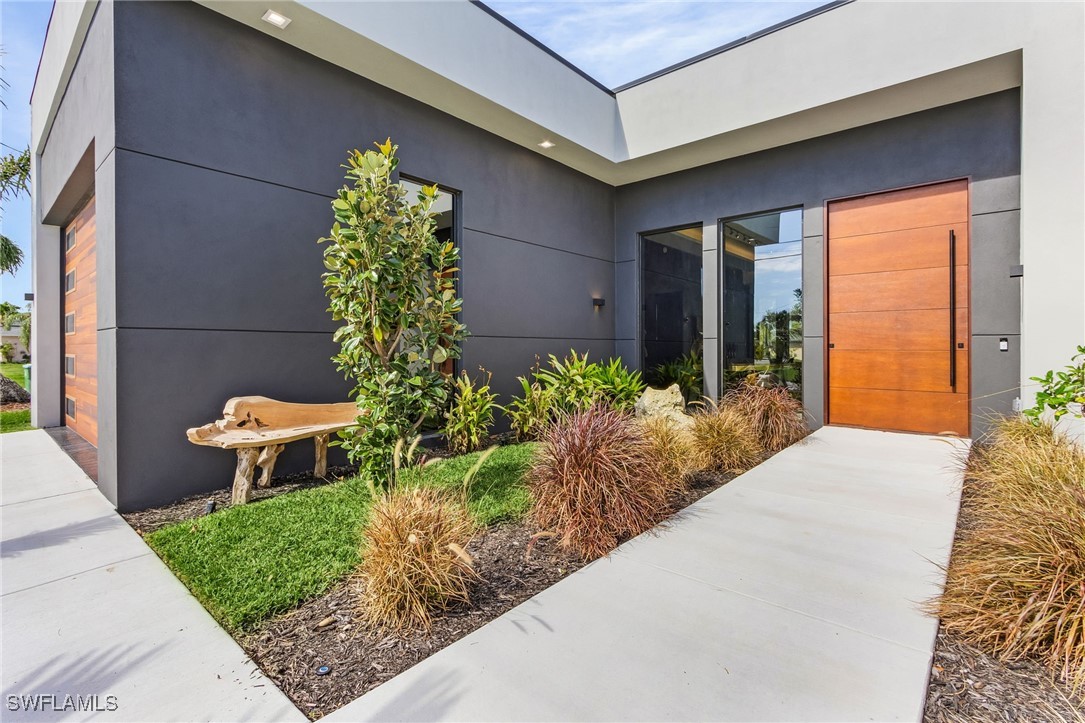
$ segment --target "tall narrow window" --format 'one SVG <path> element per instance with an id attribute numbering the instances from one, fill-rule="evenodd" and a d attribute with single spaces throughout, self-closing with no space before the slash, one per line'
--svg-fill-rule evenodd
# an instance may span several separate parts
<path id="1" fill-rule="evenodd" d="M 65 374 L 69 376 L 75 376 L 75 355 L 65 355 Z"/>
<path id="2" fill-rule="evenodd" d="M 73 397 L 65 397 L 65 412 L 67 417 L 74 419 L 76 418 L 76 403 Z"/>
<path id="3" fill-rule="evenodd" d="M 76 277 L 75 271 L 73 270 L 66 274 L 65 279 L 65 293 L 71 292 L 75 289 Z"/>
<path id="4" fill-rule="evenodd" d="M 74 312 L 65 315 L 65 334 L 71 334 L 75 333 L 75 313 Z"/>
<path id="5" fill-rule="evenodd" d="M 65 235 L 65 251 L 69 251 L 75 246 L 76 240 L 76 233 L 74 228 L 69 228 Z"/>
<path id="6" fill-rule="evenodd" d="M 444 242 L 451 241 L 458 246 L 458 238 L 455 215 L 455 201 L 456 193 L 439 186 L 439 195 L 430 210 L 437 215 L 435 234 L 439 240 Z M 417 197 L 422 188 L 423 182 L 413 180 L 405 177 L 401 177 L 401 183 L 407 191 L 406 200 L 412 204 L 417 203 Z M 450 376 L 456 373 L 456 360 L 450 358 L 441 364 L 441 371 L 446 375 Z"/>
<path id="7" fill-rule="evenodd" d="M 723 392 L 749 377 L 762 385 L 785 386 L 797 396 L 801 395 L 802 373 L 802 210 L 795 209 L 726 220 L 721 224 L 722 247 L 721 266 L 721 379 Z"/>
<path id="8" fill-rule="evenodd" d="M 641 367 L 649 384 L 661 386 L 678 382 L 689 397 L 699 398 L 702 370 L 702 225 L 641 235 Z"/>

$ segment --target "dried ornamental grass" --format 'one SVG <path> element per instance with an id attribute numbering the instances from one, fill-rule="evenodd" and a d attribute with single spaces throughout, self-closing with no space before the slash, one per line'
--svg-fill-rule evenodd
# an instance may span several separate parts
<path id="1" fill-rule="evenodd" d="M 667 517 L 671 511 L 669 500 L 671 489 L 642 431 L 629 415 L 601 406 L 563 416 L 542 435 L 542 443 L 529 476 L 529 482 L 536 502 L 534 513 L 535 522 L 543 529 L 555 533 L 563 547 L 574 551 L 586 559 L 601 557 L 615 548 L 623 541 L 649 529 Z"/>
<path id="2" fill-rule="evenodd" d="M 386 494 L 374 503 L 365 533 L 367 542 L 363 550 L 359 573 L 363 589 L 361 608 L 363 615 L 374 624 L 391 629 L 428 628 L 433 614 L 457 602 L 469 602 L 468 587 L 476 576 L 471 565 L 471 559 L 464 550 L 473 533 L 473 525 L 465 509 L 446 493 L 432 489 L 401 489 Z"/>
<path id="3" fill-rule="evenodd" d="M 689 476 L 710 466 L 710 460 L 702 453 L 689 429 L 681 427 L 672 420 L 665 417 L 647 417 L 637 420 L 657 462 L 661 473 L 669 484 L 673 492 L 681 492 L 689 489 Z"/>
<path id="4" fill-rule="evenodd" d="M 750 417 L 736 407 L 719 404 L 707 399 L 704 406 L 693 415 L 692 434 L 699 454 L 704 461 L 705 468 L 717 471 L 741 473 L 751 468 L 760 461 L 763 451 L 757 429 Z"/>
<path id="5" fill-rule="evenodd" d="M 951 560 L 944 594 L 934 606 L 946 629 L 1007 662 L 1027 657 L 1039 658 L 1076 691 L 1085 683 L 1085 451 L 1047 426 L 1035 426 L 1018 418 L 1000 421 L 987 444 L 977 445 L 966 466 L 966 484 L 961 513 L 974 523 L 961 531 Z"/>
<path id="6" fill-rule="evenodd" d="M 730 391 L 724 396 L 722 404 L 737 410 L 750 419 L 757 432 L 761 444 L 766 451 L 777 452 L 802 439 L 809 434 L 802 404 L 784 387 L 776 387 L 766 388 L 747 382 Z"/>

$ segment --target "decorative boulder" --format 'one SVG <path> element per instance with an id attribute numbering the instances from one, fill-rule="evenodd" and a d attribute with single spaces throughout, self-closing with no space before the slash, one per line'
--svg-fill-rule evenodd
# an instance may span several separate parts
<path id="1" fill-rule="evenodd" d="M 635 405 L 635 412 L 637 417 L 660 417 L 672 420 L 678 428 L 689 428 L 692 424 L 692 418 L 685 411 L 685 401 L 680 388 L 676 383 L 664 389 L 647 388 Z"/>
<path id="2" fill-rule="evenodd" d="M 30 402 L 30 394 L 17 383 L 9 378 L 0 375 L 0 399 L 4 403 L 26 403 Z"/>

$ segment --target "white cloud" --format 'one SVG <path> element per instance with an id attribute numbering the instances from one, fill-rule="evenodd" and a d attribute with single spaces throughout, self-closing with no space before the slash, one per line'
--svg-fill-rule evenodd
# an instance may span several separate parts
<path id="1" fill-rule="evenodd" d="M 698 0 L 693 2 L 676 0 L 548 0 L 531 2 L 524 0 L 495 0 L 487 4 L 562 56 L 608 87 L 615 87 L 748 35 L 817 7 L 825 3 L 796 0 Z"/>

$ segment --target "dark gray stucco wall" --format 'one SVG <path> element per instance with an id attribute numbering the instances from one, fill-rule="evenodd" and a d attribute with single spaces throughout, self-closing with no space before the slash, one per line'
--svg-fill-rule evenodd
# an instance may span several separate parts
<path id="1" fill-rule="evenodd" d="M 231 453 L 189 445 L 184 429 L 216 419 L 229 396 L 258 394 L 305 403 L 343 400 L 349 388 L 332 367 L 331 321 L 321 285 L 321 249 L 315 242 L 330 226 L 329 199 L 342 183 L 342 163 L 348 150 L 390 137 L 401 146 L 400 172 L 461 191 L 463 318 L 473 335 L 464 346 L 463 368 L 473 371 L 481 364 L 493 372 L 496 390 L 509 394 L 537 355 L 577 348 L 601 357 L 613 354 L 613 303 L 596 312 L 590 300 L 614 289 L 613 188 L 304 53 L 193 3 L 117 3 L 116 7 L 116 359 L 118 445 L 116 504 L 122 509 L 136 509 L 228 484 L 235 461 Z M 277 469 L 286 472 L 311 464 L 312 448 L 300 443 L 289 447 Z"/>
<path id="2" fill-rule="evenodd" d="M 626 359 L 638 360 L 639 336 L 636 247 L 639 232 L 696 223 L 706 224 L 704 266 L 707 299 L 716 282 L 716 222 L 722 218 L 796 206 L 804 208 L 804 401 L 817 427 L 823 423 L 824 404 L 823 335 L 824 292 L 823 269 L 823 213 L 826 200 L 966 176 L 971 178 L 970 199 L 972 208 L 971 267 L 973 434 L 982 433 L 984 412 L 1008 412 L 1019 393 L 1020 281 L 1009 277 L 1009 266 L 1019 263 L 1020 119 L 1019 91 L 1012 90 L 617 188 L 615 252 L 616 268 L 616 351 Z M 705 360 L 710 388 L 716 382 L 711 371 L 718 369 L 718 323 L 713 301 L 705 309 Z M 998 338 L 1009 338 L 1010 352 L 998 352 Z"/>

